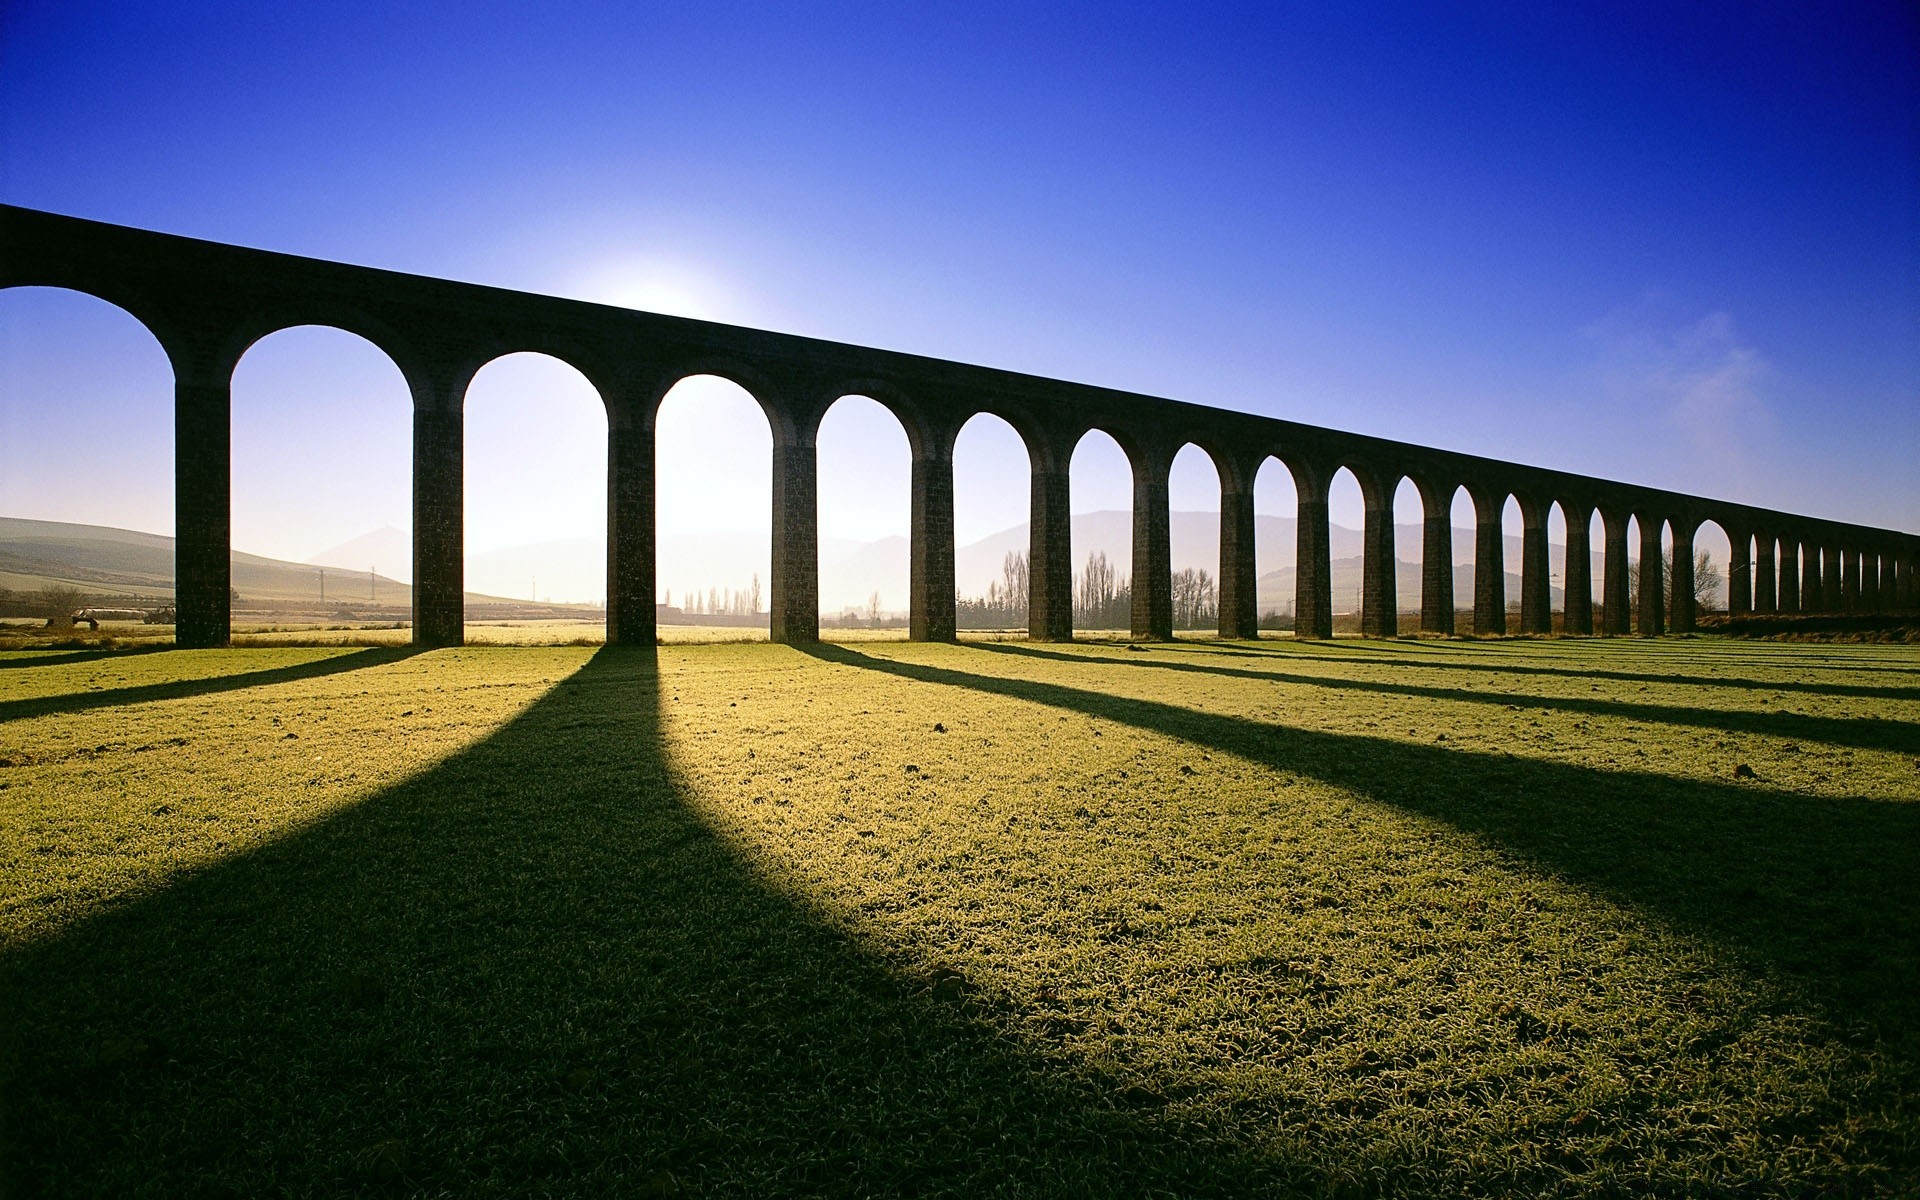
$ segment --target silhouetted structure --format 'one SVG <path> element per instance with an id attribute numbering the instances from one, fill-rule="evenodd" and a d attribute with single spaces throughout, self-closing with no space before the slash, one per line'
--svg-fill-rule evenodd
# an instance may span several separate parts
<path id="1" fill-rule="evenodd" d="M 955 637 L 952 447 L 963 424 L 980 411 L 1002 416 L 1024 439 L 1031 467 L 1029 633 L 1039 639 L 1067 639 L 1072 629 L 1068 461 L 1080 437 L 1094 427 L 1110 433 L 1129 457 L 1134 480 L 1132 631 L 1140 637 L 1169 638 L 1173 620 L 1167 475 L 1175 453 L 1190 441 L 1210 456 L 1222 479 L 1218 622 L 1223 636 L 1256 634 L 1253 481 L 1268 456 L 1292 472 L 1298 507 L 1296 634 L 1324 638 L 1332 633 L 1327 490 L 1343 465 L 1357 478 L 1365 501 L 1362 629 L 1371 636 L 1396 634 L 1392 497 L 1403 477 L 1416 484 L 1424 505 L 1422 631 L 1453 633 L 1451 511 L 1457 489 L 1466 488 L 1477 511 L 1473 631 L 1506 631 L 1501 511 L 1511 495 L 1523 514 L 1520 631 L 1550 630 L 1547 513 L 1558 503 L 1566 520 L 1565 629 L 1593 632 L 1588 527 L 1596 510 L 1604 523 L 1603 633 L 1628 634 L 1628 519 L 1638 523 L 1644 571 L 1636 628 L 1649 634 L 1694 627 L 1692 581 L 1678 578 L 1663 612 L 1661 530 L 1670 529 L 1677 571 L 1691 573 L 1695 532 L 1710 520 L 1728 534 L 1730 611 L 1862 611 L 1913 607 L 1917 536 L 1658 490 L 1203 406 L 905 354 L 266 252 L 0 205 L 0 287 L 45 285 L 82 291 L 123 307 L 155 334 L 175 373 L 177 644 L 217 646 L 229 640 L 230 376 L 250 344 L 281 328 L 310 324 L 340 327 L 379 345 L 397 365 L 413 393 L 414 641 L 426 646 L 463 640 L 462 408 L 469 381 L 490 360 L 523 350 L 547 354 L 573 365 L 596 387 L 609 415 L 608 641 L 651 641 L 655 633 L 654 415 L 669 388 L 692 374 L 732 379 L 760 402 L 773 430 L 771 632 L 777 642 L 818 639 L 815 431 L 829 406 L 842 395 L 864 394 L 890 408 L 912 447 L 910 635 L 921 640 Z"/>

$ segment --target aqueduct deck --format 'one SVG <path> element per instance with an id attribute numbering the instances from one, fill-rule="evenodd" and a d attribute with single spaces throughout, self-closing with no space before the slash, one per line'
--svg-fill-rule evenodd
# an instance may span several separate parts
<path id="1" fill-rule="evenodd" d="M 1167 639 L 1173 623 L 1167 476 L 1175 453 L 1191 442 L 1210 456 L 1221 478 L 1220 634 L 1237 638 L 1256 633 L 1253 478 L 1269 456 L 1292 473 L 1298 504 L 1296 631 L 1308 637 L 1332 634 L 1327 487 L 1342 466 L 1357 478 L 1365 501 L 1362 631 L 1396 634 L 1392 497 L 1403 478 L 1416 484 L 1424 507 L 1421 630 L 1454 633 L 1451 508 L 1458 489 L 1469 492 L 1477 515 L 1473 631 L 1504 632 L 1506 609 L 1501 512 L 1511 496 L 1523 515 L 1519 631 L 1551 629 L 1548 512 L 1558 504 L 1566 521 L 1564 628 L 1594 633 L 1589 529 L 1596 510 L 1604 525 L 1603 633 L 1693 628 L 1692 543 L 1703 523 L 1716 522 L 1730 542 L 1729 605 L 1733 613 L 1913 609 L 1920 536 L 1660 490 L 1159 398 L 899 353 L 225 245 L 0 205 L 0 287 L 49 286 L 85 292 L 131 312 L 162 345 L 174 370 L 177 645 L 218 646 L 229 641 L 231 375 L 243 352 L 263 336 L 296 325 L 329 325 L 366 337 L 396 363 L 413 395 L 413 639 L 423 646 L 463 640 L 463 405 L 468 383 L 488 361 L 524 350 L 552 355 L 579 370 L 599 393 L 608 414 L 607 640 L 648 643 L 655 637 L 654 415 L 678 380 L 707 373 L 737 382 L 761 404 L 773 431 L 771 635 L 778 642 L 815 641 L 819 631 L 815 432 L 828 407 L 843 395 L 868 395 L 895 413 L 912 447 L 910 636 L 947 641 L 956 635 L 952 451 L 961 427 L 978 412 L 1003 417 L 1025 441 L 1031 469 L 1029 632 L 1038 639 L 1072 636 L 1068 463 L 1082 434 L 1103 429 L 1123 448 L 1133 472 L 1133 634 Z M 1638 525 L 1643 579 L 1637 614 L 1628 614 L 1629 520 Z M 1662 605 L 1662 529 L 1674 548 L 1670 608 Z"/>

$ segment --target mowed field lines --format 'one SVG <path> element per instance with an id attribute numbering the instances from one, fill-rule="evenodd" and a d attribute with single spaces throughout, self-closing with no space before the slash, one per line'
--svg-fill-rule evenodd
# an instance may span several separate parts
<path id="1" fill-rule="evenodd" d="M 659 647 L 277 648 L 151 653 L 22 652 L 0 657 L 0 960 L 5 1190 L 22 1195 L 1644 1195 L 1907 1194 L 1920 1189 L 1920 650 L 1711 641 L 1362 642 L 1333 643 L 677 645 Z"/>

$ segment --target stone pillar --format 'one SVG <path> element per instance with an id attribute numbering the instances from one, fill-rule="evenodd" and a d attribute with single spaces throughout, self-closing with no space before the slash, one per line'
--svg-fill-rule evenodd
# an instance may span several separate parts
<path id="1" fill-rule="evenodd" d="M 1297 512 L 1295 638 L 1332 638 L 1332 603 L 1327 492 L 1329 477 L 1317 469 L 1295 470 Z"/>
<path id="2" fill-rule="evenodd" d="M 1523 518 L 1521 599 L 1521 632 L 1531 634 L 1551 634 L 1551 588 L 1546 507 L 1532 500 L 1525 500 L 1520 504 Z"/>
<path id="3" fill-rule="evenodd" d="M 1142 447 L 1132 464 L 1133 478 L 1131 616 L 1131 635 L 1137 639 L 1171 640 L 1173 625 L 1168 482 L 1169 463 L 1159 454 Z"/>
<path id="4" fill-rule="evenodd" d="M 1916 580 L 1916 569 L 1920 567 L 1920 554 L 1910 547 L 1899 554 L 1897 604 L 1902 611 L 1911 611 L 1920 606 L 1920 580 Z"/>
<path id="5" fill-rule="evenodd" d="M 1808 541 L 1801 543 L 1801 579 L 1800 612 L 1812 613 L 1825 611 L 1825 583 L 1822 570 L 1822 548 L 1816 543 Z"/>
<path id="6" fill-rule="evenodd" d="M 818 567 L 817 454 L 812 435 L 777 434 L 773 452 L 771 531 L 770 640 L 784 644 L 809 644 L 819 641 Z"/>
<path id="7" fill-rule="evenodd" d="M 909 636 L 911 640 L 949 642 L 957 638 L 956 583 L 952 454 L 953 436 L 942 431 L 940 435 L 929 435 L 922 450 L 913 459 L 911 471 Z"/>
<path id="8" fill-rule="evenodd" d="M 1563 501 L 1562 506 L 1567 522 L 1564 570 L 1564 632 L 1570 635 L 1587 636 L 1593 634 L 1590 528 L 1592 509 L 1583 504 L 1568 504 Z"/>
<path id="9" fill-rule="evenodd" d="M 1476 513 L 1475 595 L 1473 632 L 1477 635 L 1505 634 L 1504 559 L 1502 516 L 1505 496 L 1470 487 Z"/>
<path id="10" fill-rule="evenodd" d="M 1730 616 L 1738 616 L 1750 613 L 1753 607 L 1751 586 L 1752 572 L 1752 536 L 1745 530 L 1729 530 L 1730 558 L 1728 571 L 1729 609 Z"/>
<path id="11" fill-rule="evenodd" d="M 1451 544 L 1451 511 L 1454 488 L 1450 486 L 1443 488 L 1423 482 L 1420 486 L 1423 508 L 1422 572 L 1422 628 L 1424 632 L 1453 636 L 1455 628 L 1454 575 Z"/>
<path id="12" fill-rule="evenodd" d="M 1859 559 L 1857 550 L 1843 546 L 1838 551 L 1840 596 L 1839 603 L 1840 610 L 1850 612 L 1857 610 L 1859 593 Z"/>
<path id="13" fill-rule="evenodd" d="M 1398 636 L 1397 594 L 1395 574 L 1395 538 L 1391 491 L 1375 485 L 1366 497 L 1363 537 L 1363 581 L 1361 626 L 1364 636 L 1382 638 Z"/>
<path id="14" fill-rule="evenodd" d="M 1255 553 L 1256 527 L 1255 498 L 1251 487 L 1235 484 L 1222 489 L 1219 578 L 1220 623 L 1219 632 L 1222 638 L 1251 639 L 1258 636 L 1257 566 Z"/>
<path id="15" fill-rule="evenodd" d="M 1070 641 L 1073 635 L 1072 579 L 1070 511 L 1070 478 L 1068 470 L 1042 465 L 1040 451 L 1035 451 L 1031 478 L 1029 572 L 1029 637 L 1038 641 Z"/>
<path id="16" fill-rule="evenodd" d="M 413 645 L 424 647 L 457 646 L 464 641 L 464 530 L 463 385 L 444 381 L 439 388 L 416 386 L 413 431 Z"/>
<path id="17" fill-rule="evenodd" d="M 642 412 L 621 412 L 610 406 L 608 458 L 607 597 L 606 635 L 609 645 L 652 645 L 656 639 L 656 568 L 655 445 L 651 423 Z"/>
<path id="18" fill-rule="evenodd" d="M 1658 636 L 1664 632 L 1664 568 L 1661 541 L 1661 519 L 1644 513 L 1637 516 L 1640 526 L 1640 546 L 1639 633 L 1643 636 Z"/>
<path id="19" fill-rule="evenodd" d="M 1862 581 L 1861 588 L 1861 598 L 1862 606 L 1866 611 L 1875 612 L 1881 611 L 1880 566 L 1880 557 L 1877 551 L 1870 549 L 1863 552 L 1861 568 Z"/>
<path id="20" fill-rule="evenodd" d="M 1761 533 L 1756 540 L 1755 579 L 1753 603 L 1755 611 L 1763 613 L 1778 612 L 1776 569 L 1776 540 L 1771 534 Z"/>
<path id="21" fill-rule="evenodd" d="M 1836 546 L 1829 544 L 1821 547 L 1821 575 L 1822 611 L 1838 613 L 1843 610 L 1841 553 Z"/>
<path id="22" fill-rule="evenodd" d="M 1779 542 L 1780 553 L 1778 587 L 1778 608 L 1780 612 L 1795 613 L 1800 612 L 1800 547 L 1798 541 L 1788 537 L 1782 537 Z"/>
<path id="23" fill-rule="evenodd" d="M 1673 577 L 1669 600 L 1669 622 L 1672 633 L 1686 633 L 1696 630 L 1694 552 L 1695 528 L 1685 521 L 1675 520 L 1673 527 Z"/>
<path id="24" fill-rule="evenodd" d="M 1602 510 L 1604 537 L 1603 590 L 1603 633 L 1609 636 L 1624 636 L 1631 632 L 1630 617 L 1629 542 L 1626 516 Z"/>
<path id="25" fill-rule="evenodd" d="M 231 638 L 231 366 L 224 373 L 213 369 L 196 377 L 183 368 L 176 368 L 175 399 L 175 645 L 184 649 L 228 646 Z"/>

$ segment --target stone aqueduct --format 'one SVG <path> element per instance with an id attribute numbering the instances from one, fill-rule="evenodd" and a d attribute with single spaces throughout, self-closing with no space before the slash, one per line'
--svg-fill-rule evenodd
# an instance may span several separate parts
<path id="1" fill-rule="evenodd" d="M 85 292 L 127 310 L 153 333 L 170 360 L 175 380 L 177 645 L 216 646 L 229 641 L 230 379 L 241 356 L 258 338 L 295 325 L 330 325 L 368 338 L 396 363 L 413 395 L 413 640 L 422 646 L 463 640 L 463 399 L 480 367 L 505 354 L 534 350 L 573 365 L 597 390 L 608 411 L 608 641 L 651 642 L 655 635 L 654 414 L 669 388 L 686 377 L 710 373 L 738 383 L 760 403 L 773 429 L 771 635 L 778 642 L 818 639 L 815 431 L 830 404 L 847 394 L 873 397 L 898 417 L 911 447 L 910 636 L 943 641 L 956 636 L 952 450 L 962 425 L 982 411 L 1004 418 L 1026 443 L 1031 468 L 1030 635 L 1057 640 L 1072 636 L 1068 465 L 1081 435 L 1099 428 L 1125 451 L 1133 475 L 1133 634 L 1154 639 L 1172 636 L 1168 476 L 1174 454 L 1190 442 L 1210 456 L 1221 480 L 1220 634 L 1238 638 L 1256 634 L 1253 477 L 1269 456 L 1292 472 L 1298 507 L 1296 630 L 1306 637 L 1332 634 L 1327 495 L 1333 475 L 1344 466 L 1357 478 L 1365 501 L 1362 632 L 1398 633 L 1392 498 L 1403 477 L 1415 483 L 1424 507 L 1421 631 L 1454 633 L 1451 509 L 1457 489 L 1466 488 L 1477 512 L 1473 632 L 1505 631 L 1502 510 L 1512 496 L 1523 517 L 1519 631 L 1550 630 L 1549 509 L 1559 504 L 1566 522 L 1564 627 L 1572 633 L 1652 633 L 1693 628 L 1692 543 L 1702 523 L 1717 522 L 1732 545 L 1728 600 L 1734 613 L 1913 609 L 1918 537 L 1185 403 L 904 354 L 206 242 L 0 205 L 0 287 L 49 286 Z M 1596 510 L 1604 524 L 1603 629 L 1594 629 L 1589 531 Z M 1628 520 L 1636 521 L 1647 582 L 1630 621 Z M 1675 573 L 1669 609 L 1662 611 L 1662 528 L 1670 532 Z"/>

